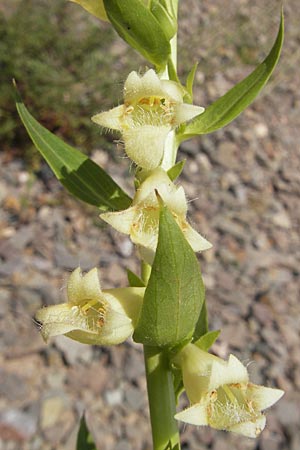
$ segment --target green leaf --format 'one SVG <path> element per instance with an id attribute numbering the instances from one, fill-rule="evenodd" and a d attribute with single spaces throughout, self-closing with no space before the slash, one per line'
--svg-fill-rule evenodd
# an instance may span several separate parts
<path id="1" fill-rule="evenodd" d="M 86 421 L 85 420 L 85 416 L 83 415 L 81 419 L 80 424 L 79 430 L 77 435 L 77 439 L 76 450 L 97 450 L 96 446 L 95 446 L 93 438 L 87 427 Z"/>
<path id="2" fill-rule="evenodd" d="M 96 206 L 102 210 L 119 210 L 128 208 L 131 203 L 131 199 L 113 180 L 104 170 L 85 155 L 76 149 L 65 143 L 36 121 L 18 97 L 16 104 L 19 115 L 30 137 L 37 149 L 45 159 L 58 179 L 67 189 L 72 194 L 76 197 L 85 202 Z"/>
<path id="3" fill-rule="evenodd" d="M 178 162 L 167 171 L 167 173 L 171 181 L 174 181 L 181 173 L 185 164 L 186 160 L 183 160 Z"/>
<path id="4" fill-rule="evenodd" d="M 204 351 L 208 351 L 210 348 L 214 343 L 218 337 L 221 331 L 219 330 L 215 330 L 208 332 L 202 336 L 195 342 L 193 343 L 196 345 L 201 349 Z"/>
<path id="5" fill-rule="evenodd" d="M 195 63 L 188 75 L 186 83 L 186 88 L 189 95 L 189 98 L 188 98 L 191 104 L 193 101 L 193 88 L 194 80 L 198 65 L 198 63 Z M 185 97 L 184 100 L 186 100 Z"/>
<path id="6" fill-rule="evenodd" d="M 165 67 L 171 50 L 169 41 L 166 36 L 163 29 L 155 17 L 147 7 L 142 0 L 104 0 L 105 9 L 109 19 L 118 33 L 129 45 L 137 50 L 148 60 L 155 65 L 161 70 Z"/>
<path id="7" fill-rule="evenodd" d="M 180 81 L 177 74 L 176 68 L 173 61 L 171 57 L 169 57 L 167 67 L 168 65 L 168 72 L 169 78 L 171 81 L 175 81 L 176 83 L 180 84 Z"/>
<path id="8" fill-rule="evenodd" d="M 237 117 L 244 109 L 246 109 L 259 93 L 270 77 L 278 61 L 281 51 L 284 33 L 284 19 L 282 13 L 279 30 L 274 44 L 270 52 L 263 62 L 248 76 L 211 105 L 207 108 L 205 112 L 194 119 L 188 124 L 178 137 L 181 142 L 186 139 L 198 135 L 210 133 L 224 127 Z"/>
<path id="9" fill-rule="evenodd" d="M 127 269 L 127 276 L 130 287 L 145 287 L 145 284 L 140 277 L 139 277 L 129 269 Z"/>
<path id="10" fill-rule="evenodd" d="M 206 300 L 204 299 L 202 308 L 193 335 L 193 342 L 198 340 L 200 337 L 208 332 L 208 318 L 207 313 Z"/>
<path id="11" fill-rule="evenodd" d="M 172 368 L 173 382 L 174 390 L 176 401 L 176 405 L 178 405 L 179 399 L 181 395 L 184 391 L 184 387 L 182 377 L 182 370 L 179 368 L 174 367 Z"/>
<path id="12" fill-rule="evenodd" d="M 151 346 L 172 348 L 184 341 L 191 338 L 200 313 L 204 299 L 204 288 L 198 262 L 194 252 L 186 240 L 181 230 L 167 207 L 163 206 L 161 210 L 160 217 L 158 243 L 150 277 L 145 293 L 140 319 L 134 334 L 135 341 Z"/>

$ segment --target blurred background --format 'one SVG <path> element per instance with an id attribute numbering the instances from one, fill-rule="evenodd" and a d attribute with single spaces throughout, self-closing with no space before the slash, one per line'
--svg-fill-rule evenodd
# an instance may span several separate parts
<path id="1" fill-rule="evenodd" d="M 116 105 L 122 100 L 122 86 L 129 72 L 145 68 L 145 62 L 122 42 L 109 25 L 92 18 L 78 6 L 63 0 L 2 0 L 0 6 L 0 316 L 1 323 L 0 390 L 0 450 L 74 450 L 79 416 L 85 411 L 99 450 L 149 450 L 151 445 L 142 352 L 140 347 L 131 342 L 112 348 L 88 347 L 61 337 L 44 344 L 32 318 L 39 306 L 65 301 L 66 282 L 71 271 L 79 265 L 85 270 L 98 266 L 103 288 L 126 286 L 126 268 L 139 271 L 135 250 L 127 237 L 116 233 L 100 221 L 97 210 L 71 198 L 59 184 L 33 147 L 17 116 L 12 96 L 11 78 L 16 79 L 26 105 L 40 122 L 68 142 L 87 153 L 113 176 L 131 194 L 133 169 L 114 141 L 118 136 L 103 134 L 90 120 L 91 115 Z M 189 200 L 189 220 L 215 247 L 199 257 L 205 282 L 211 330 L 222 328 L 222 332 L 212 351 L 225 359 L 231 351 L 247 365 L 253 382 L 284 389 L 286 396 L 267 414 L 268 426 L 257 441 L 209 429 L 186 426 L 182 427 L 182 450 L 300 450 L 300 323 L 299 266 L 300 154 L 299 11 L 296 0 L 285 4 L 286 36 L 281 60 L 267 87 L 250 108 L 224 130 L 183 143 L 179 157 L 187 160 L 181 179 Z M 248 74 L 270 50 L 278 29 L 281 2 L 251 0 L 212 1 L 186 0 L 180 2 L 179 48 L 178 57 L 180 79 L 184 82 L 191 66 L 199 60 L 195 86 L 195 104 L 207 106 Z"/>

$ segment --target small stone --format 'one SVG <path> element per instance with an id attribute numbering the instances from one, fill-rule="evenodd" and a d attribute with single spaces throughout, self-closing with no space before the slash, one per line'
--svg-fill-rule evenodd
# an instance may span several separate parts
<path id="1" fill-rule="evenodd" d="M 201 153 L 196 156 L 196 157 L 199 167 L 201 171 L 209 173 L 212 169 L 212 165 L 209 159 L 206 154 L 202 153 Z"/>
<path id="2" fill-rule="evenodd" d="M 52 371 L 48 370 L 46 374 L 46 378 L 47 384 L 51 389 L 62 389 L 64 388 L 64 384 L 66 380 L 66 375 L 64 371 L 62 370 L 59 371 L 55 370 Z"/>
<path id="3" fill-rule="evenodd" d="M 108 162 L 108 153 L 102 150 L 98 149 L 97 149 L 93 151 L 91 155 L 91 159 L 96 163 L 102 167 L 102 168 L 106 166 Z"/>
<path id="4" fill-rule="evenodd" d="M 180 146 L 180 151 L 187 154 L 192 155 L 196 155 L 199 151 L 199 140 L 197 139 L 191 139 L 187 141 L 184 141 Z"/>
<path id="5" fill-rule="evenodd" d="M 128 257 L 132 255 L 134 247 L 133 246 L 132 242 L 129 238 L 125 238 L 120 241 L 118 247 L 122 256 L 127 258 Z"/>
<path id="6" fill-rule="evenodd" d="M 1 436 L 3 437 L 6 435 L 5 439 L 20 440 L 28 440 L 36 433 L 37 429 L 37 418 L 36 411 L 30 410 L 26 412 L 14 409 L 10 409 L 3 411 L 0 415 L 0 422 Z"/>
<path id="7" fill-rule="evenodd" d="M 281 424 L 287 427 L 291 427 L 292 428 L 296 426 L 298 427 L 300 422 L 300 414 L 299 395 L 294 394 L 294 398 L 289 398 L 286 394 L 278 403 L 276 407 L 277 412 L 277 416 Z"/>
<path id="8" fill-rule="evenodd" d="M 275 438 L 269 437 L 264 438 L 264 436 L 263 435 L 260 441 L 260 450 L 279 450 L 281 443 L 277 440 Z"/>
<path id="9" fill-rule="evenodd" d="M 273 215 L 271 217 L 272 222 L 276 225 L 283 228 L 290 229 L 292 225 L 291 220 L 288 214 L 285 210 L 281 210 Z"/>
<path id="10" fill-rule="evenodd" d="M 290 450 L 299 450 L 300 448 L 300 434 L 298 433 L 297 433 L 292 436 L 292 440 Z"/>
<path id="11" fill-rule="evenodd" d="M 268 127 L 263 123 L 259 123 L 255 125 L 254 124 L 253 130 L 255 134 L 258 138 L 265 138 L 268 136 L 269 132 Z"/>
<path id="12" fill-rule="evenodd" d="M 44 430 L 53 426 L 59 422 L 61 415 L 65 408 L 65 400 L 60 396 L 54 396 L 45 399 L 42 404 L 41 408 L 40 425 L 41 429 Z"/>
<path id="13" fill-rule="evenodd" d="M 20 173 L 19 171 L 18 177 L 18 181 L 20 184 L 24 184 L 28 182 L 30 176 L 28 172 L 26 171 L 21 171 Z"/>
<path id="14" fill-rule="evenodd" d="M 117 443 L 117 444 L 115 448 L 115 450 L 132 450 L 132 446 L 129 443 L 129 442 L 123 439 L 121 440 Z"/>
<path id="15" fill-rule="evenodd" d="M 9 310 L 10 304 L 10 295 L 11 295 L 9 290 L 2 288 L 0 288 L 0 316 L 4 316 Z"/>
<path id="16" fill-rule="evenodd" d="M 6 183 L 5 183 L 1 181 L 0 182 L 0 205 L 6 197 L 8 193 L 8 189 Z"/>
<path id="17" fill-rule="evenodd" d="M 225 167 L 229 169 L 233 169 L 238 167 L 239 165 L 238 153 L 238 148 L 236 144 L 232 142 L 224 141 L 225 142 L 221 142 L 214 156 L 214 159 L 220 164 Z"/>
<path id="18" fill-rule="evenodd" d="M 124 374 L 128 380 L 132 381 L 137 379 L 145 375 L 144 361 L 143 356 L 141 352 L 139 352 L 133 348 L 132 347 L 128 353 L 127 353 L 126 357 L 124 370 Z"/>
<path id="19" fill-rule="evenodd" d="M 241 349 L 245 348 L 249 339 L 249 333 L 246 326 L 245 321 L 240 320 L 236 323 L 225 325 L 222 329 L 222 337 L 223 341 L 226 341 L 231 348 Z"/>
<path id="20" fill-rule="evenodd" d="M 19 213 L 21 209 L 21 206 L 20 199 L 15 196 L 11 195 L 8 195 L 3 201 L 3 208 L 11 211 L 15 213 Z"/>
<path id="21" fill-rule="evenodd" d="M 114 390 L 107 390 L 105 393 L 105 397 L 107 404 L 111 406 L 115 406 L 121 404 L 123 401 L 123 393 L 120 389 L 116 389 Z"/>
<path id="22" fill-rule="evenodd" d="M 9 226 L 5 226 L 5 227 L 0 224 L 0 239 L 8 239 L 15 235 L 16 233 L 16 232 L 15 228 Z"/>
<path id="23" fill-rule="evenodd" d="M 218 436 L 214 442 L 213 446 L 213 450 L 228 450 L 229 448 L 228 441 L 222 438 L 218 438 Z"/>
<path id="24" fill-rule="evenodd" d="M 234 187 L 239 184 L 240 181 L 238 176 L 235 172 L 229 171 L 230 172 L 225 172 L 223 176 L 221 178 L 221 185 L 222 189 L 228 190 L 229 188 Z"/>
<path id="25" fill-rule="evenodd" d="M 144 405 L 144 401 L 145 401 L 144 397 L 140 390 L 134 387 L 130 387 L 126 389 L 125 394 L 125 398 L 127 403 L 130 408 L 136 411 L 140 409 Z"/>
<path id="26" fill-rule="evenodd" d="M 56 346 L 63 354 L 67 362 L 71 365 L 73 365 L 79 362 L 88 363 L 92 361 L 93 355 L 93 350 L 92 346 L 81 343 L 71 339 L 64 336 L 57 336 L 54 340 Z"/>
<path id="27" fill-rule="evenodd" d="M 189 174 L 193 174 L 198 173 L 199 169 L 198 164 L 194 161 L 193 160 L 189 162 L 187 169 Z"/>

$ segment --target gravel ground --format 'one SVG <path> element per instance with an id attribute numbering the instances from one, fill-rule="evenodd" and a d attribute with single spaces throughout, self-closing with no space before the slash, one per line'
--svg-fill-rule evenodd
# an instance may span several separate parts
<path id="1" fill-rule="evenodd" d="M 286 43 L 280 65 L 263 95 L 231 125 L 216 133 L 184 143 L 180 153 L 187 161 L 181 180 L 190 201 L 189 220 L 215 247 L 200 257 L 205 282 L 211 329 L 222 328 L 222 334 L 212 350 L 223 358 L 232 352 L 247 364 L 253 381 L 286 390 L 285 397 L 267 414 L 268 426 L 257 441 L 207 429 L 187 426 L 182 429 L 182 448 L 186 450 L 300 450 L 300 359 L 299 342 L 300 320 L 299 285 L 300 136 L 299 51 L 299 30 L 295 17 L 296 1 L 292 0 L 286 7 Z M 37 177 L 27 171 L 23 161 L 14 149 L 0 154 L 0 286 L 1 353 L 0 360 L 0 450 L 74 450 L 79 415 L 85 410 L 99 450 L 142 450 L 151 448 L 142 352 L 140 347 L 131 342 L 112 348 L 94 348 L 60 337 L 45 346 L 32 319 L 36 310 L 43 305 L 61 302 L 65 297 L 65 285 L 70 271 L 80 265 L 84 271 L 98 265 L 101 273 L 102 285 L 106 288 L 126 285 L 126 267 L 138 271 L 137 255 L 129 240 L 113 231 L 100 222 L 96 211 L 70 198 L 52 177 L 45 165 Z M 197 75 L 198 88 L 195 94 L 198 104 L 207 105 L 248 73 L 251 67 L 236 59 L 238 37 L 232 42 L 233 25 L 239 36 L 248 36 L 243 48 L 254 51 L 245 44 L 252 41 L 265 52 L 269 49 L 278 28 L 278 1 L 266 6 L 257 1 L 233 0 L 225 11 L 222 1 L 202 2 L 188 0 L 182 8 L 181 46 L 189 46 L 203 62 Z M 96 148 L 91 155 L 130 192 L 130 165 L 124 158 L 113 158 Z M 198 42 L 205 42 L 197 54 Z M 183 65 L 179 72 L 186 74 Z M 200 37 L 197 28 L 202 25 Z"/>

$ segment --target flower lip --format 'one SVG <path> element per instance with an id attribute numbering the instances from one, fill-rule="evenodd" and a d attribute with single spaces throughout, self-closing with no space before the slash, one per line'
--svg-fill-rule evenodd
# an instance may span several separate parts
<path id="1" fill-rule="evenodd" d="M 130 235 L 132 242 L 140 246 L 140 252 L 142 257 L 147 263 L 152 264 L 157 244 L 159 223 L 160 203 L 157 198 L 156 191 L 158 192 L 162 200 L 170 210 L 186 238 L 192 247 L 194 251 L 203 251 L 211 247 L 210 243 L 192 228 L 186 219 L 187 208 L 187 204 L 183 188 L 175 185 L 169 178 L 166 172 L 160 168 L 155 168 L 141 184 L 134 197 L 131 207 L 123 211 L 102 213 L 100 217 L 120 232 Z"/>
<path id="2" fill-rule="evenodd" d="M 124 104 L 116 107 L 108 111 L 99 113 L 92 117 L 92 121 L 103 127 L 121 132 L 127 155 L 139 166 L 148 170 L 152 170 L 159 166 L 163 159 L 167 137 L 169 133 L 181 124 L 190 120 L 203 112 L 204 108 L 184 103 L 183 99 L 185 91 L 180 84 L 169 80 L 161 80 L 152 68 L 140 76 L 134 71 L 129 74 L 124 87 Z"/>
<path id="3" fill-rule="evenodd" d="M 187 344 L 175 358 L 174 362 L 182 368 L 183 382 L 191 404 L 189 408 L 176 414 L 175 418 L 184 422 L 196 425 L 209 425 L 213 428 L 235 432 L 251 438 L 257 437 L 265 427 L 266 420 L 262 411 L 277 402 L 285 392 L 281 390 L 256 385 L 249 382 L 247 370 L 237 358 L 231 355 L 227 362 L 202 350 L 193 344 Z"/>
<path id="4" fill-rule="evenodd" d="M 45 307 L 37 311 L 36 316 L 37 321 L 41 324 L 41 332 L 45 342 L 51 337 L 63 334 L 73 339 L 83 343 L 103 345 L 111 345 L 120 343 L 127 339 L 133 332 L 137 320 L 139 316 L 141 306 L 144 293 L 144 288 L 125 288 L 119 289 L 101 290 L 97 269 L 93 269 L 83 276 L 79 267 L 71 274 L 67 286 L 68 302 L 56 305 Z"/>

